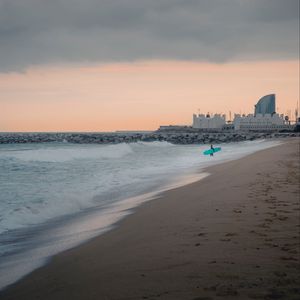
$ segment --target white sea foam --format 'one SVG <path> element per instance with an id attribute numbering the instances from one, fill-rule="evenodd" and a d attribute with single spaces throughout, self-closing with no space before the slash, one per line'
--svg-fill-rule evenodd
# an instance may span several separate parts
<path id="1" fill-rule="evenodd" d="M 79 145 L 76 147 L 62 145 L 54 147 L 50 144 L 47 148 L 41 145 L 34 147 L 36 148 L 29 149 L 10 151 L 3 151 L 1 156 L 5 158 L 13 158 L 18 159 L 22 161 L 35 162 L 33 161 L 42 162 L 64 162 L 72 160 L 91 159 L 112 158 L 119 158 L 131 153 L 133 152 L 131 148 L 128 144 L 122 143 L 124 144 L 112 145 L 105 145 L 100 147 L 93 145 L 85 146 L 87 145 Z"/>

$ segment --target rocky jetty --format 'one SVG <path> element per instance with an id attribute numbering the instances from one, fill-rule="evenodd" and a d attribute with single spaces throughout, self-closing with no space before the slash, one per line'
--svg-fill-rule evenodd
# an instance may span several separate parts
<path id="1" fill-rule="evenodd" d="M 43 143 L 62 142 L 84 144 L 105 144 L 128 143 L 143 141 L 147 142 L 154 141 L 164 141 L 176 144 L 200 144 L 236 142 L 253 140 L 257 139 L 280 138 L 293 137 L 300 136 L 300 132 L 238 132 L 234 131 L 226 132 L 204 132 L 188 129 L 187 130 L 173 131 L 158 131 L 143 133 L 144 132 L 128 133 L 120 133 L 116 132 L 108 133 L 0 133 L 0 144 L 29 143 Z"/>

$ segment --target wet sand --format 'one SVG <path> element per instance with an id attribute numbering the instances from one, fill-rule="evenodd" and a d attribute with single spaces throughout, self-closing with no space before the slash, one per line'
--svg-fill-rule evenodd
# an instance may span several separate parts
<path id="1" fill-rule="evenodd" d="M 300 244 L 299 138 L 284 141 L 284 145 L 261 151 L 238 160 L 218 165 L 208 169 L 211 175 L 198 182 L 163 193 L 159 199 L 148 202 L 138 208 L 136 212 L 119 223 L 115 229 L 81 246 L 55 256 L 49 264 L 37 270 L 17 283 L 0 293 L 0 299 L 101 299 L 105 300 L 124 299 L 166 299 L 175 300 L 246 299 L 299 299 L 300 289 L 299 248 Z"/>

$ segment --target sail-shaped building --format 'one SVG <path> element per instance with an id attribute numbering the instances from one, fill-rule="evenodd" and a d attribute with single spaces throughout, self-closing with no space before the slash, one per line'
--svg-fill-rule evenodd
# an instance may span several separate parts
<path id="1" fill-rule="evenodd" d="M 263 96 L 260 100 L 259 100 L 255 106 L 255 116 L 259 114 L 263 115 L 264 116 L 266 114 L 272 115 L 276 113 L 275 104 L 275 94 L 271 94 Z"/>

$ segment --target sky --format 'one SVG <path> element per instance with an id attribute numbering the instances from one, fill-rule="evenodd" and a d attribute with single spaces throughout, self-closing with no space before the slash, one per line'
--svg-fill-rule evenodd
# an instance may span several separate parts
<path id="1" fill-rule="evenodd" d="M 230 113 L 252 113 L 256 102 L 265 94 L 276 93 L 277 111 L 292 116 L 299 99 L 299 0 L 86 0 L 0 0 L 0 131 L 103 131 L 126 130 L 154 130 L 161 125 L 178 124 L 192 124 L 192 113 Z"/>

